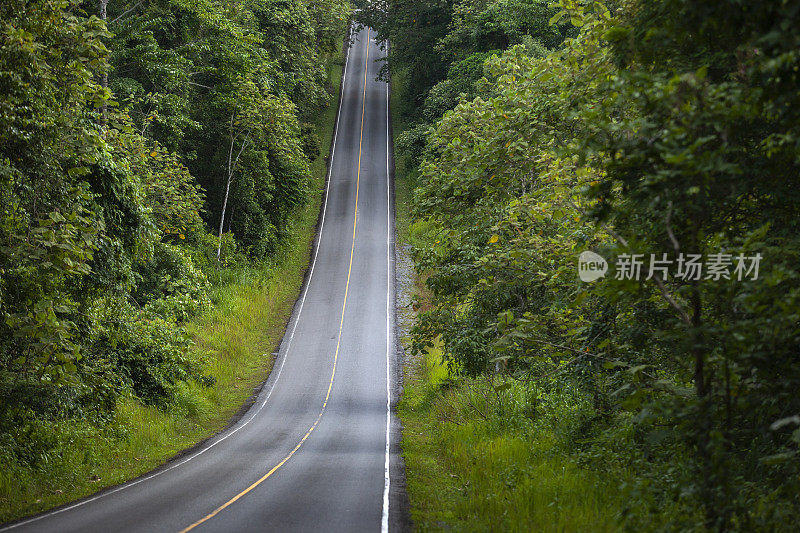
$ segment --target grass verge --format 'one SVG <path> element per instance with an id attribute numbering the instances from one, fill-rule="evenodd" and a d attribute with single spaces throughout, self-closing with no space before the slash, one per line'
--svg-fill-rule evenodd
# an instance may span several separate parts
<path id="1" fill-rule="evenodd" d="M 91 494 L 104 487 L 116 485 L 148 472 L 183 450 L 222 430 L 268 375 L 274 360 L 271 354 L 277 349 L 300 291 L 309 260 L 325 184 L 327 157 L 330 151 L 338 104 L 336 95 L 327 110 L 313 119 L 323 144 L 320 156 L 311 165 L 313 176 L 311 200 L 295 218 L 285 245 L 269 264 L 244 267 L 221 273 L 222 282 L 212 289 L 213 309 L 188 324 L 187 330 L 207 362 L 206 373 L 217 379 L 213 386 L 205 387 L 192 383 L 181 384 L 175 402 L 166 410 L 144 405 L 131 396 L 118 400 L 114 422 L 103 429 L 89 424 L 52 422 L 38 429 L 57 452 L 35 471 L 9 473 L 0 468 L 0 523 L 36 513 Z M 328 65 L 329 80 L 338 96 L 344 57 L 342 53 Z"/>
<path id="2" fill-rule="evenodd" d="M 606 483 L 601 474 L 583 467 L 574 455 L 568 452 L 582 409 L 580 398 L 572 396 L 572 392 L 544 398 L 523 383 L 506 381 L 501 393 L 489 378 L 452 378 L 441 361 L 440 351 L 432 350 L 423 357 L 410 360 L 405 367 L 404 394 L 399 406 L 399 414 L 404 426 L 402 443 L 413 520 L 417 531 L 455 530 L 465 531 L 618 531 L 623 496 L 614 483 Z"/>

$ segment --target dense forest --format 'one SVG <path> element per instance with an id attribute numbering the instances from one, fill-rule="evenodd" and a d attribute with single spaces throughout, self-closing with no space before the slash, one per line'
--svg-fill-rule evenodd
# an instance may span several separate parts
<path id="1" fill-rule="evenodd" d="M 410 218 L 407 231 L 418 283 L 400 414 L 413 520 L 423 530 L 560 530 L 792 531 L 800 511 L 800 189 L 800 3 L 685 0 L 360 0 L 356 19 L 377 31 L 377 41 L 391 43 L 381 76 L 391 80 L 400 215 Z M 116 461 L 123 442 L 136 440 L 119 416 L 121 406 L 136 412 L 190 413 L 186 390 L 210 389 L 220 374 L 193 341 L 190 323 L 216 308 L 215 292 L 238 277 L 242 267 L 272 265 L 293 237 L 292 222 L 314 199 L 312 166 L 322 164 L 325 133 L 316 125 L 337 91 L 326 68 L 337 61 L 352 11 L 348 0 L 2 0 L 0 18 L 0 520 L 15 518 L 93 491 L 96 463 Z M 132 476 L 170 455 L 165 452 L 127 472 Z"/>
<path id="2" fill-rule="evenodd" d="M 210 385 L 214 380 L 185 330 L 185 323 L 212 306 L 208 291 L 230 277 L 225 270 L 271 261 L 288 236 L 287 227 L 295 213 L 309 202 L 310 162 L 320 155 L 320 134 L 311 121 L 332 102 L 334 90 L 324 65 L 340 52 L 351 10 L 347 0 L 251 0 L 240 2 L 213 0 L 11 0 L 0 3 L 0 344 L 0 491 L 4 506 L 32 475 L 46 470 L 72 443 L 78 427 L 110 427 L 120 439 L 126 436 L 113 417 L 120 396 L 132 397 L 142 404 L 169 411 L 181 384 Z"/>
<path id="3" fill-rule="evenodd" d="M 387 70 L 393 83 L 399 179 L 413 184 L 411 250 L 424 288 L 417 299 L 413 346 L 418 353 L 441 353 L 447 376 L 405 411 L 407 464 L 414 518 L 430 528 L 581 530 L 793 530 L 800 505 L 798 449 L 800 442 L 800 205 L 800 6 L 795 2 L 655 0 L 590 1 L 504 0 L 393 0 L 386 4 L 366 3 L 360 16 L 390 42 Z M 579 256 L 587 251 L 607 262 L 609 272 L 592 282 L 579 279 Z M 570 496 L 569 472 L 589 472 L 594 482 Z M 433 500 L 457 502 L 431 518 Z M 414 447 L 423 429 L 432 434 L 430 447 Z M 433 421 L 417 430 L 415 420 L 426 409 Z M 418 448 L 438 459 L 426 462 L 414 458 Z M 576 515 L 579 506 L 595 505 L 587 519 Z M 558 485 L 550 499 L 541 499 L 550 485 Z M 558 463 L 557 473 L 537 466 Z M 435 481 L 425 472 L 442 468 Z"/>

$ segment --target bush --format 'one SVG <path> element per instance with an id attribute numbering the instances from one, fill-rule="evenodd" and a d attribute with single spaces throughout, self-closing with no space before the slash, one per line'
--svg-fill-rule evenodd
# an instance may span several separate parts
<path id="1" fill-rule="evenodd" d="M 207 277 L 194 263 L 189 253 L 181 247 L 158 242 L 154 247 L 154 252 L 151 258 L 140 266 L 137 273 L 140 280 L 132 294 L 133 299 L 147 311 L 166 319 L 171 318 L 179 322 L 184 322 L 191 316 L 207 308 L 210 302 L 207 295 L 209 284 Z"/>
<path id="2" fill-rule="evenodd" d="M 99 360 L 108 360 L 122 380 L 122 388 L 130 390 L 146 404 L 164 405 L 172 400 L 176 385 L 182 381 L 193 380 L 205 384 L 211 383 L 210 379 L 202 374 L 202 361 L 196 359 L 190 350 L 190 338 L 180 326 L 176 325 L 171 316 L 167 319 L 135 308 L 129 303 L 105 298 L 91 311 L 97 325 L 92 337 L 93 357 Z"/>

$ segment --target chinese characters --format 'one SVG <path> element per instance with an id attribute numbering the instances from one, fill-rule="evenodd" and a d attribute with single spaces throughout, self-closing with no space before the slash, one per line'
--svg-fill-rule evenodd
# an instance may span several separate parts
<path id="1" fill-rule="evenodd" d="M 705 258 L 700 254 L 687 254 L 681 253 L 675 258 L 669 258 L 667 253 L 651 254 L 647 257 L 643 254 L 619 254 L 615 266 L 615 280 L 648 280 L 656 277 L 663 281 L 668 280 L 672 271 L 674 278 L 688 281 L 697 280 L 729 280 L 758 279 L 760 262 L 762 258 L 760 252 L 752 256 L 746 256 L 743 252 L 737 255 L 722 253 L 709 254 Z"/>

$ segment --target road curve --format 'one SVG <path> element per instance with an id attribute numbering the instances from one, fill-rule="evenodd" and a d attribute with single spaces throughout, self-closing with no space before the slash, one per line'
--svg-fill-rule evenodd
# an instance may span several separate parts
<path id="1" fill-rule="evenodd" d="M 237 424 L 186 457 L 179 458 L 148 475 L 47 513 L 1 527 L 0 531 L 103 532 L 366 531 L 384 531 L 401 523 L 394 507 L 400 496 L 394 478 L 396 460 L 395 423 L 389 408 L 394 398 L 395 359 L 393 217 L 389 166 L 388 85 L 375 79 L 382 54 L 369 29 L 356 33 L 347 57 L 322 220 L 308 277 L 283 340 L 273 372 L 252 407 Z"/>

